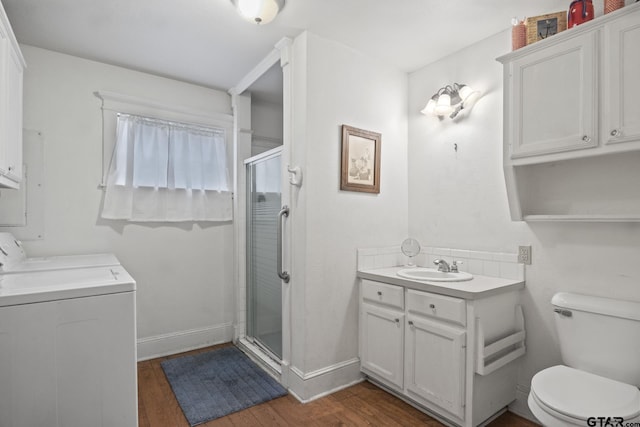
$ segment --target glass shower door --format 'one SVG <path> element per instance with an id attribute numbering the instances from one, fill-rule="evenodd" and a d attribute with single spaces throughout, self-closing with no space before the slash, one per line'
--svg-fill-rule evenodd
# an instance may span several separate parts
<path id="1" fill-rule="evenodd" d="M 282 359 L 282 295 L 281 280 L 277 272 L 278 214 L 281 208 L 281 149 L 278 148 L 248 160 L 246 165 L 247 175 L 247 337 L 277 360 Z"/>

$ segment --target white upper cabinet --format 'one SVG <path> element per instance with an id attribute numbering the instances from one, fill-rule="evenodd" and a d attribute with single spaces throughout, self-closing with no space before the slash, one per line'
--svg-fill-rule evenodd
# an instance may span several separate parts
<path id="1" fill-rule="evenodd" d="M 509 138 L 512 142 L 511 151 L 511 158 L 593 147 L 597 146 L 597 93 L 595 84 L 597 75 L 596 58 L 597 33 L 588 33 L 565 41 L 516 59 L 510 65 L 512 97 L 508 100 L 510 104 Z"/>
<path id="2" fill-rule="evenodd" d="M 640 222 L 640 191 L 636 183 L 640 181 L 640 169 L 636 166 L 640 158 L 640 47 L 640 3 L 636 3 L 498 58 L 504 67 L 504 132 L 503 163 L 512 220 L 541 221 L 607 221 Z"/>
<path id="3" fill-rule="evenodd" d="M 0 2 L 0 187 L 18 188 L 22 178 L 22 128 L 23 106 L 23 71 L 25 67 L 25 63 L 5 12 Z"/>
<path id="4" fill-rule="evenodd" d="M 624 142 L 640 141 L 640 80 L 639 76 L 640 68 L 640 13 L 638 12 L 623 16 L 605 26 L 604 68 L 605 73 L 604 84 L 604 92 L 607 98 L 604 106 L 609 108 L 603 114 L 603 141 L 608 144 L 614 144 Z"/>

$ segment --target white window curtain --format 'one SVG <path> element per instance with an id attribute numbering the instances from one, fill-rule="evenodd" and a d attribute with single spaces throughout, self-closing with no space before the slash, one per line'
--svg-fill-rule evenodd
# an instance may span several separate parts
<path id="1" fill-rule="evenodd" d="M 107 178 L 102 217 L 108 219 L 166 222 L 187 221 L 226 221 L 232 219 L 232 194 L 229 188 L 225 134 L 224 130 L 208 128 L 119 113 L 117 119 L 116 142 Z"/>

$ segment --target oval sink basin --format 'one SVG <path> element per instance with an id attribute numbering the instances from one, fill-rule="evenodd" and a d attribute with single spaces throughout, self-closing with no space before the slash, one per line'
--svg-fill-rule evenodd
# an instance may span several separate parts
<path id="1" fill-rule="evenodd" d="M 397 275 L 401 277 L 416 280 L 438 282 L 450 282 L 467 281 L 473 278 L 471 274 L 464 272 L 442 272 L 435 269 L 418 267 L 416 268 L 409 268 L 398 271 Z"/>

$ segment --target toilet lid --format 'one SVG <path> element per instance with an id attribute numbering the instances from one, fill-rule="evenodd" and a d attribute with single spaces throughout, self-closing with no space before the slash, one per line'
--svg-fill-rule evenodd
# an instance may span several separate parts
<path id="1" fill-rule="evenodd" d="M 625 419 L 632 418 L 640 414 L 640 390 L 634 386 L 582 371 L 565 366 L 559 365 L 544 370 L 535 375 L 532 380 L 531 390 L 541 403 L 558 412 L 570 417 L 585 420 L 589 417 L 621 417 Z"/>

